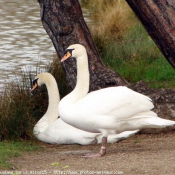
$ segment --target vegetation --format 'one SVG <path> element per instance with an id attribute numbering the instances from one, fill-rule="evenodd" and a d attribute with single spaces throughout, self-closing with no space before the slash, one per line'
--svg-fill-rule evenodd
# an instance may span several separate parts
<path id="1" fill-rule="evenodd" d="M 123 0 L 111 0 L 110 3 L 106 0 L 82 0 L 82 6 L 89 9 L 90 13 L 90 18 L 91 22 L 88 24 L 94 39 L 96 45 L 100 53 L 102 59 L 105 64 L 110 68 L 121 74 L 125 79 L 131 83 L 134 83 L 142 80 L 148 83 L 149 86 L 153 88 L 175 88 L 175 71 L 161 53 L 157 47 L 133 13 L 127 3 Z"/>
<path id="2" fill-rule="evenodd" d="M 35 144 L 31 142 L 26 142 L 10 141 L 3 141 L 5 142 L 0 142 L 0 158 L 1 156 L 0 163 L 0 168 L 1 170 L 4 169 L 8 168 L 12 166 L 11 163 L 7 162 L 8 159 L 12 157 L 19 157 L 23 151 L 27 152 L 32 151 L 34 151 L 38 149 L 40 147 Z"/>
<path id="3" fill-rule="evenodd" d="M 9 158 L 14 157 L 20 156 L 21 151 L 30 151 L 35 150 L 40 147 L 36 145 L 36 141 L 33 135 L 33 128 L 36 123 L 46 111 L 48 104 L 48 99 L 47 91 L 45 86 L 39 87 L 33 95 L 30 91 L 30 86 L 35 75 L 41 71 L 36 69 L 36 73 L 28 72 L 23 72 L 22 78 L 16 78 L 16 81 L 6 85 L 4 93 L 0 95 L 0 138 L 0 158 L 1 156 L 0 165 L 0 169 L 7 168 L 11 166 L 7 161 Z M 60 65 L 58 62 L 58 59 L 55 59 L 48 69 L 46 66 L 45 71 L 51 72 L 56 78 L 59 83 L 61 97 L 65 96 L 66 93 L 68 93 L 68 89 L 64 74 Z"/>
<path id="4" fill-rule="evenodd" d="M 31 82 L 34 78 L 30 72 L 24 72 L 21 79 L 17 78 L 16 83 L 11 83 L 7 84 L 5 88 L 5 92 L 0 96 L 1 99 L 0 104 L 0 129 L 1 127 L 0 134 L 0 140 L 14 140 L 25 139 L 29 140 L 34 139 L 32 131 L 35 124 L 39 119 L 46 111 L 48 105 L 47 98 L 48 98 L 47 91 L 45 86 L 38 88 L 34 94 L 31 94 L 30 89 Z M 57 61 L 54 61 L 50 68 L 46 68 L 46 71 L 51 72 L 56 78 L 59 83 L 60 91 L 62 97 L 68 92 L 68 88 L 66 82 L 64 74 L 61 68 L 58 63 L 58 58 Z"/>

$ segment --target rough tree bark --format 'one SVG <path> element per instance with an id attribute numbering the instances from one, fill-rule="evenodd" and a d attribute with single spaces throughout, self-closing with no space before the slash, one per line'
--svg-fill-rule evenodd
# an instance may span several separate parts
<path id="1" fill-rule="evenodd" d="M 126 0 L 127 2 L 133 10 L 144 26 L 147 31 L 159 48 L 171 65 L 175 68 L 175 0 Z"/>
<path id="2" fill-rule="evenodd" d="M 129 85 L 129 83 L 125 80 L 117 73 L 111 70 L 104 66 L 101 60 L 88 28 L 84 20 L 79 2 L 78 0 L 38 0 L 41 10 L 41 20 L 44 28 L 50 37 L 53 43 L 59 58 L 63 56 L 65 50 L 68 46 L 72 44 L 79 43 L 86 47 L 89 59 L 90 79 L 90 91 L 96 90 L 102 88 L 110 86 L 119 85 Z M 66 73 L 67 80 L 69 85 L 72 89 L 75 87 L 76 81 L 76 66 L 75 59 L 70 59 L 63 63 L 63 67 Z"/>

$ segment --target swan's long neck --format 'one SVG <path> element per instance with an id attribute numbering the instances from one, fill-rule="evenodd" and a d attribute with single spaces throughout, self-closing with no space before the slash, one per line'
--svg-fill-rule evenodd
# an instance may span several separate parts
<path id="1" fill-rule="evenodd" d="M 87 54 L 85 54 L 83 55 L 82 56 L 77 58 L 77 82 L 75 87 L 73 91 L 67 96 L 69 100 L 67 101 L 70 101 L 66 103 L 73 103 L 77 101 L 87 95 L 87 94 L 89 90 L 89 74 L 88 61 Z"/>
<path id="2" fill-rule="evenodd" d="M 79 57 L 78 59 L 77 57 L 77 83 L 75 88 L 74 91 L 79 94 L 79 98 L 81 98 L 87 95 L 87 94 L 89 90 L 89 74 L 88 61 L 87 54 L 85 54 L 84 56 L 83 54 L 84 58 Z"/>
<path id="3" fill-rule="evenodd" d="M 52 76 L 48 76 L 46 73 L 45 78 L 44 82 L 47 88 L 49 100 L 48 108 L 46 112 L 42 118 L 38 121 L 34 128 L 34 132 L 37 133 L 39 133 L 43 131 L 53 122 L 57 119 L 59 114 L 58 109 L 58 105 L 60 101 L 60 98 L 58 89 L 57 84 L 55 80 Z"/>
<path id="4" fill-rule="evenodd" d="M 69 124 L 73 125 L 72 124 L 71 120 L 73 120 L 74 116 L 71 116 L 71 111 L 68 112 L 67 109 L 72 109 L 72 105 L 73 105 L 80 100 L 86 96 L 89 90 L 89 75 L 88 60 L 86 51 L 84 51 L 84 53 L 80 56 L 76 57 L 77 67 L 77 80 L 76 85 L 73 91 L 63 98 L 59 104 L 59 110 L 61 119 Z M 75 47 L 73 46 L 72 46 L 73 48 Z M 82 50 L 81 54 L 83 52 Z M 75 122 L 74 120 L 73 122 Z"/>
<path id="5" fill-rule="evenodd" d="M 56 120 L 57 119 L 59 114 L 58 109 L 58 105 L 60 101 L 60 98 L 57 84 L 54 78 L 52 78 L 54 77 L 50 78 L 48 82 L 46 82 L 46 85 L 48 93 L 48 99 L 49 97 L 48 104 L 49 102 L 48 107 L 48 108 L 45 114 L 45 116 L 47 116 L 49 124 Z"/>

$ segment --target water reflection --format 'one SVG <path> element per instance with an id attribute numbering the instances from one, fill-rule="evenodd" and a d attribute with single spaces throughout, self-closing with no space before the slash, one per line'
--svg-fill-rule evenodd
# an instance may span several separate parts
<path id="1" fill-rule="evenodd" d="M 21 73 L 21 69 L 26 69 L 26 66 L 30 66 L 30 69 L 32 69 L 32 65 L 37 66 L 39 61 L 39 67 L 44 66 L 48 64 L 49 60 L 52 60 L 55 53 L 52 43 L 42 26 L 40 19 L 40 8 L 38 2 L 35 0 L 26 1 L 24 0 L 12 0 L 9 2 L 5 0 L 0 0 L 0 14 L 1 18 L 0 25 L 0 85 L 4 84 L 4 79 L 6 80 L 14 78 L 14 73 L 16 74 Z"/>

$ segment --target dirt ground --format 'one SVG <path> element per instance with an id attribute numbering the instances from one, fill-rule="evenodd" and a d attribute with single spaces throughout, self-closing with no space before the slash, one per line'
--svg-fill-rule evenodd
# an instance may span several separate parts
<path id="1" fill-rule="evenodd" d="M 13 164 L 13 168 L 11 171 L 15 174 L 49 174 L 53 175 L 56 174 L 86 174 L 84 175 L 93 174 L 112 174 L 135 175 L 175 175 L 175 132 L 170 133 L 152 134 L 138 134 L 130 137 L 117 143 L 107 145 L 107 153 L 104 157 L 87 159 L 81 157 L 82 153 L 94 152 L 99 151 L 100 145 L 81 146 L 79 145 L 53 145 L 43 144 L 43 148 L 38 151 L 30 153 L 23 153 L 21 156 L 9 161 Z"/>

